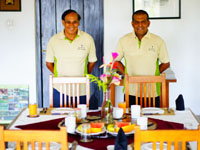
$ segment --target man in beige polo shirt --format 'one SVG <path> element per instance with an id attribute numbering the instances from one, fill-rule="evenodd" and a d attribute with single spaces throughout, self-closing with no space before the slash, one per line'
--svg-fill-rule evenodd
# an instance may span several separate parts
<path id="1" fill-rule="evenodd" d="M 122 74 L 128 73 L 130 76 L 141 75 L 158 75 L 168 68 L 170 65 L 168 54 L 165 42 L 158 36 L 149 32 L 148 30 L 149 24 L 150 26 L 149 16 L 147 12 L 143 10 L 137 10 L 132 16 L 132 21 L 131 23 L 133 27 L 134 31 L 128 34 L 127 34 L 121 38 L 120 39 L 117 45 L 116 51 L 119 55 L 117 59 L 117 66 L 119 70 Z M 130 85 L 129 98 L 129 105 L 131 105 L 135 104 L 135 90 L 133 85 Z M 156 97 L 156 106 L 159 107 L 160 103 L 159 97 L 160 96 Z M 124 57 L 125 61 L 125 68 L 124 66 L 121 62 L 121 61 Z"/>
<path id="2" fill-rule="evenodd" d="M 62 23 L 64 27 L 63 31 L 53 36 L 50 40 L 47 47 L 46 60 L 46 65 L 49 70 L 55 75 L 53 76 L 83 76 L 87 73 L 91 73 L 94 67 L 97 60 L 96 55 L 96 50 L 93 38 L 87 33 L 80 30 L 78 28 L 80 21 L 81 18 L 79 14 L 75 11 L 70 9 L 71 10 L 66 10 L 62 15 Z M 59 99 L 60 95 L 59 93 L 60 89 L 58 87 L 54 86 L 54 107 L 59 107 Z M 81 88 L 80 86 L 80 103 L 86 103 L 86 99 L 84 87 L 83 85 Z"/>

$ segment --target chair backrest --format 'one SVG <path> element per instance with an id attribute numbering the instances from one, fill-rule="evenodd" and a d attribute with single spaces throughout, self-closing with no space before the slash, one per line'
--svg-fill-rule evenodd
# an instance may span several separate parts
<path id="1" fill-rule="evenodd" d="M 135 127 L 134 140 L 134 150 L 141 150 L 141 147 L 142 143 L 150 142 L 153 146 L 153 149 L 151 150 L 156 150 L 156 144 L 159 143 L 160 145 L 160 150 L 163 150 L 164 145 L 163 144 L 163 143 L 168 145 L 167 146 L 168 150 L 172 150 L 171 149 L 173 143 L 174 149 L 175 150 L 179 150 L 182 146 L 182 150 L 185 150 L 187 142 L 194 141 L 196 141 L 198 146 L 198 149 L 196 150 L 200 150 L 200 125 L 198 129 L 199 130 L 188 130 L 184 129 L 180 130 L 175 129 L 173 130 L 140 130 L 140 127 L 138 126 Z"/>
<path id="2" fill-rule="evenodd" d="M 16 150 L 28 150 L 29 144 L 31 144 L 31 149 L 34 150 L 35 150 L 36 145 L 35 147 L 36 142 L 38 142 L 38 146 L 39 150 L 40 150 L 44 149 L 42 148 L 45 142 L 46 150 L 49 150 L 50 148 L 50 142 L 56 142 L 60 144 L 61 144 L 61 150 L 68 150 L 68 146 L 67 137 L 66 127 L 61 127 L 61 129 L 59 130 L 5 130 L 3 126 L 0 126 L 0 148 L 1 150 L 5 150 L 5 143 L 8 142 L 16 142 Z"/>
<path id="3" fill-rule="evenodd" d="M 87 107 L 89 106 L 90 92 L 90 82 L 88 76 L 84 77 L 55 77 L 52 75 L 50 75 L 49 78 L 49 88 L 50 106 L 52 109 L 53 105 L 53 86 L 54 84 L 58 84 L 61 90 L 61 91 L 65 91 L 63 92 L 64 93 L 60 92 L 60 107 L 67 107 L 66 100 L 66 96 L 67 94 L 70 99 L 72 96 L 73 102 L 73 109 L 75 106 L 75 97 L 77 97 L 77 105 L 79 104 L 80 100 L 80 86 L 81 84 L 85 84 L 86 86 L 86 101 Z M 69 103 L 69 107 L 71 107 L 71 100 L 69 100 L 68 103 Z M 63 103 L 63 99 L 62 94 L 64 94 L 64 104 L 61 103 Z M 66 91 L 66 90 L 68 89 L 68 95 Z"/>
<path id="4" fill-rule="evenodd" d="M 159 83 L 161 83 L 161 88 L 160 107 L 167 107 L 166 96 L 166 79 L 165 74 L 161 74 L 160 76 L 128 76 L 128 74 L 126 74 L 125 77 L 125 94 L 126 106 L 129 107 L 129 84 L 131 83 L 135 85 L 135 90 L 136 104 L 138 104 L 138 97 L 140 97 L 140 103 L 141 107 L 147 107 L 147 100 L 149 105 L 148 107 L 155 107 L 156 88 L 156 84 Z M 151 99 L 153 99 L 153 106 L 151 106 Z M 138 92 L 140 91 L 140 93 L 138 96 Z M 144 105 L 143 102 L 143 97 L 144 99 Z"/>

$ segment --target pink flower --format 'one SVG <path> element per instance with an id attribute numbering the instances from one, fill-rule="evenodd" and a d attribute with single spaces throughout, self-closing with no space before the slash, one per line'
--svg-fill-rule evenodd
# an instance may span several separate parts
<path id="1" fill-rule="evenodd" d="M 114 76 L 113 75 L 111 84 L 114 83 L 115 85 L 119 85 L 120 83 L 120 79 L 118 77 Z"/>
<path id="2" fill-rule="evenodd" d="M 118 53 L 116 52 L 112 52 L 112 57 L 114 61 L 118 56 Z"/>
<path id="3" fill-rule="evenodd" d="M 107 79 L 106 74 L 102 74 L 101 76 L 100 74 L 100 78 L 103 82 L 107 82 Z"/>

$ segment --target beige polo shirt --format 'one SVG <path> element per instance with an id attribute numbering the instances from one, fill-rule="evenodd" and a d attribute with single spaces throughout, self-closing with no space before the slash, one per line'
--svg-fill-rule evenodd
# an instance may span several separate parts
<path id="1" fill-rule="evenodd" d="M 80 30 L 78 30 L 78 35 L 73 41 L 67 40 L 64 34 L 64 29 L 63 31 L 53 36 L 50 40 L 47 46 L 46 58 L 46 62 L 50 62 L 54 63 L 54 67 L 55 76 L 84 76 L 85 64 L 86 59 L 88 59 L 88 62 L 95 62 L 97 61 L 96 52 L 94 41 L 92 37 L 88 34 L 87 33 Z M 80 90 L 81 95 L 85 95 L 85 90 L 83 86 L 82 86 Z M 55 87 L 56 89 L 60 91 L 56 85 Z"/>
<path id="2" fill-rule="evenodd" d="M 156 62 L 158 58 L 160 62 L 161 63 L 168 63 L 169 59 L 167 50 L 165 42 L 158 36 L 154 34 L 147 32 L 147 34 L 142 38 L 140 48 L 139 46 L 138 39 L 134 31 L 131 33 L 127 34 L 121 38 L 120 39 L 117 45 L 116 51 L 119 55 L 116 60 L 121 61 L 124 57 L 126 61 L 126 66 L 127 72 L 130 76 L 143 75 L 155 75 L 156 69 Z M 133 85 L 129 85 L 129 94 L 131 95 L 135 95 L 135 89 Z"/>

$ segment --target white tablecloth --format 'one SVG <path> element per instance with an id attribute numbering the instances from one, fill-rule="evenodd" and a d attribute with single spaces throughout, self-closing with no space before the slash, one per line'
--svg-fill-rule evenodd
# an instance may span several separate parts
<path id="1" fill-rule="evenodd" d="M 175 115 L 151 115 L 147 116 L 146 114 L 147 117 L 152 118 L 168 121 L 179 123 L 183 123 L 185 128 L 190 129 L 197 129 L 199 124 L 198 120 L 197 120 L 193 114 L 190 109 L 186 109 L 185 111 L 175 111 Z M 22 125 L 34 123 L 44 121 L 61 118 L 65 117 L 67 115 L 40 115 L 40 116 L 35 118 L 31 118 L 27 117 L 29 112 L 28 113 L 28 109 L 25 109 L 19 116 L 12 124 L 9 128 L 10 129 L 18 129 L 14 126 L 21 125 Z M 193 142 L 191 144 L 193 150 L 196 150 L 196 144 L 197 143 Z M 89 149 L 81 147 L 83 146 L 78 146 L 77 149 L 78 150 L 82 150 L 86 149 L 89 150 Z M 40 111 L 39 109 L 38 111 Z"/>

